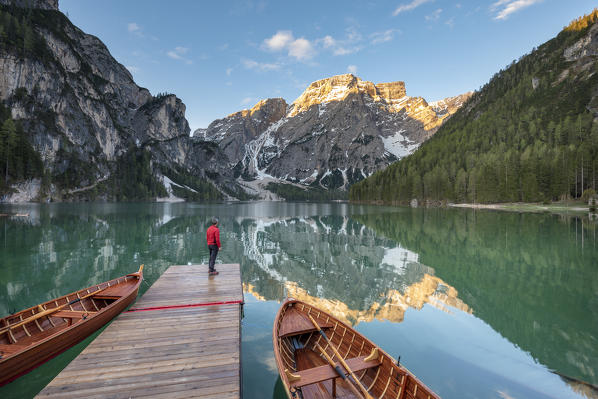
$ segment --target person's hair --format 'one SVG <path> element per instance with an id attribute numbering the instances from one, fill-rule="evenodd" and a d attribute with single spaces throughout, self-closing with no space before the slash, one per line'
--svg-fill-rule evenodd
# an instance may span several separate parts
<path id="1" fill-rule="evenodd" d="M 213 225 L 216 225 L 218 222 L 219 221 L 217 217 L 213 216 L 215 217 L 212 217 L 211 221 Z"/>

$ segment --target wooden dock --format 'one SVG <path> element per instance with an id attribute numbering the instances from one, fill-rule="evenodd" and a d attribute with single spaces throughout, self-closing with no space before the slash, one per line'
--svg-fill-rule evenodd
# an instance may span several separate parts
<path id="1" fill-rule="evenodd" d="M 39 398 L 216 398 L 241 398 L 241 374 L 240 359 L 242 302 L 243 298 L 239 264 L 217 264 L 218 276 L 208 276 L 206 265 L 171 266 L 133 306 L 129 312 L 122 313 L 47 386 L 38 394 Z"/>

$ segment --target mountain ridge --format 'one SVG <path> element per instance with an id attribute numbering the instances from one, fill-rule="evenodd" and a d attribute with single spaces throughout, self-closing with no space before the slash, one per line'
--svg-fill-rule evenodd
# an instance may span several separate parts
<path id="1" fill-rule="evenodd" d="M 205 129 L 197 129 L 193 136 L 217 143 L 228 157 L 229 166 L 235 170 L 235 176 L 242 182 L 263 188 L 269 183 L 276 182 L 327 190 L 345 190 L 353 183 L 362 179 L 414 150 L 422 142 L 431 137 L 440 125 L 446 120 L 471 96 L 471 92 L 442 100 L 431 105 L 423 98 L 407 96 L 404 82 L 374 83 L 362 80 L 350 73 L 321 79 L 311 83 L 299 97 L 290 105 L 282 98 L 261 100 L 250 109 L 236 112 L 224 118 L 215 120 Z"/>

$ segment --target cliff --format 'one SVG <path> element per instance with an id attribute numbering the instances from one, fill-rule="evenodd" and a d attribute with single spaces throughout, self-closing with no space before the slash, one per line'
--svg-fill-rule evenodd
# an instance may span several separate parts
<path id="1" fill-rule="evenodd" d="M 2 0 L 0 8 L 8 38 L 0 47 L 0 102 L 10 110 L 10 116 L 22 126 L 33 148 L 40 156 L 45 169 L 28 195 L 30 200 L 47 198 L 57 200 L 91 198 L 97 196 L 106 198 L 125 199 L 138 196 L 134 193 L 125 194 L 116 184 L 124 183 L 119 168 L 131 168 L 141 165 L 126 154 L 149 152 L 149 163 L 142 165 L 151 176 L 141 191 L 147 197 L 165 195 L 161 184 L 167 174 L 174 181 L 172 171 L 205 181 L 210 180 L 232 192 L 237 189 L 229 170 L 216 166 L 212 159 L 223 155 L 209 143 L 198 142 L 189 137 L 190 130 L 185 115 L 185 105 L 174 94 L 153 95 L 146 89 L 136 85 L 129 71 L 114 59 L 104 44 L 97 38 L 78 29 L 57 9 L 57 1 Z M 16 176 L 5 183 L 15 189 L 19 182 Z M 125 158 L 136 165 L 123 164 Z M 9 188 L 6 200 L 12 200 Z M 34 9 L 20 8 L 30 4 Z"/>

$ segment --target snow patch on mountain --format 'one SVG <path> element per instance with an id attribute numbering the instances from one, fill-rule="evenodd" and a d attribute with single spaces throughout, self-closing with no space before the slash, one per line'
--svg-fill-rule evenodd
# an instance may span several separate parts
<path id="1" fill-rule="evenodd" d="M 419 144 L 415 142 L 410 141 L 407 137 L 402 134 L 407 130 L 401 129 L 393 135 L 388 137 L 381 137 L 384 144 L 385 151 L 391 154 L 400 159 L 414 152 L 418 148 Z"/>

